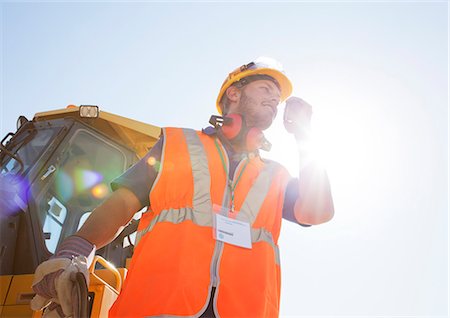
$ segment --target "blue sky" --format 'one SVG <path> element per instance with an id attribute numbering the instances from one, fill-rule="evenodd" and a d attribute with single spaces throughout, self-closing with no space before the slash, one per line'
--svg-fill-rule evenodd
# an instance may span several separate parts
<path id="1" fill-rule="evenodd" d="M 97 104 L 103 110 L 160 126 L 204 127 L 215 110 L 215 100 L 222 81 L 231 70 L 259 56 L 270 56 L 282 62 L 294 85 L 294 93 L 313 105 L 313 130 L 331 179 L 336 209 L 335 219 L 327 224 L 306 229 L 284 222 L 280 240 L 283 276 L 281 316 L 407 316 L 446 317 L 448 310 L 448 3 L 437 2 L 232 2 L 160 3 L 142 2 L 2 2 L 0 131 L 2 136 L 14 129 L 17 117 L 22 114 L 31 119 L 36 112 L 64 107 L 69 104 Z M 274 146 L 268 156 L 285 164 L 294 176 L 297 172 L 297 159 L 293 139 L 283 131 L 280 117 L 266 134 Z"/>

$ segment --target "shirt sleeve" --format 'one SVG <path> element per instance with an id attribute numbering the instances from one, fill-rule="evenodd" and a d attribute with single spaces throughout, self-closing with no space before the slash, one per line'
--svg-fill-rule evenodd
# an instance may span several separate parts
<path id="1" fill-rule="evenodd" d="M 149 198 L 150 191 L 157 176 L 160 165 L 163 141 L 163 135 L 144 157 L 120 176 L 114 179 L 111 183 L 111 189 L 115 191 L 120 188 L 124 187 L 133 192 L 137 197 L 142 205 L 141 208 L 150 205 Z"/>
<path id="2" fill-rule="evenodd" d="M 302 224 L 297 221 L 295 217 L 294 210 L 295 203 L 299 196 L 299 193 L 298 188 L 299 190 L 298 178 L 291 178 L 286 188 L 285 196 L 284 200 L 283 209 L 283 218 L 287 220 L 298 224 L 302 226 L 307 227 L 312 226 L 310 225 Z"/>

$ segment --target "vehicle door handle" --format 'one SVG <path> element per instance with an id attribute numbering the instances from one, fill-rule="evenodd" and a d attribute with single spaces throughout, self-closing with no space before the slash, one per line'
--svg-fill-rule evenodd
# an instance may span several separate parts
<path id="1" fill-rule="evenodd" d="M 50 165 L 47 170 L 45 174 L 41 177 L 41 180 L 44 180 L 50 175 L 54 172 L 56 171 L 56 167 L 54 165 Z"/>

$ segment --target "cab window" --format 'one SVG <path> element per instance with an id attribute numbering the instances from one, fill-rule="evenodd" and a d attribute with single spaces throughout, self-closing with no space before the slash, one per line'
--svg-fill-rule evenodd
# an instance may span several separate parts
<path id="1" fill-rule="evenodd" d="M 110 142 L 85 130 L 80 130 L 69 140 L 69 146 L 62 152 L 60 163 L 56 167 L 55 171 L 44 194 L 38 203 L 39 213 L 41 217 L 41 224 L 46 246 L 50 253 L 54 253 L 57 246 L 64 238 L 73 234 L 85 220 L 92 210 L 99 205 L 111 192 L 109 185 L 111 181 L 125 170 L 126 164 L 126 157 L 122 150 Z"/>

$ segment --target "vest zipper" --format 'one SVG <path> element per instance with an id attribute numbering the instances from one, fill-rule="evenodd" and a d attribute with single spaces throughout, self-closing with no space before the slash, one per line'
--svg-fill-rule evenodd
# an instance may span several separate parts
<path id="1" fill-rule="evenodd" d="M 233 184 L 236 177 L 236 172 L 240 171 L 242 164 L 249 158 L 241 159 L 236 168 L 233 174 L 233 178 L 230 180 L 229 178 L 230 164 L 228 155 L 221 142 L 219 140 L 220 149 L 221 147 L 222 152 L 227 160 L 227 167 L 226 176 L 227 180 L 225 190 L 225 194 L 223 198 L 222 205 L 228 209 L 223 209 L 220 214 L 228 217 L 228 213 L 230 209 L 235 208 L 230 205 L 232 205 L 231 198 Z M 212 282 L 212 286 L 217 287 L 219 282 L 218 271 L 218 267 L 222 253 L 224 243 L 222 241 L 216 240 L 213 254 L 211 270 Z M 215 298 L 218 293 L 217 289 L 214 298 Z M 215 300 L 213 306 L 215 309 Z"/>
<path id="2" fill-rule="evenodd" d="M 219 258 L 222 252 L 223 246 L 223 242 L 215 240 L 215 244 L 212 261 L 211 266 L 211 276 L 212 286 L 217 287 L 218 283 L 218 275 L 217 270 Z M 228 155 L 219 139 L 218 141 L 219 147 L 227 161 L 226 160 L 227 167 L 227 171 L 225 171 L 226 176 L 227 180 L 224 191 L 225 193 L 222 202 L 222 207 L 229 202 L 230 184 L 228 178 L 229 178 L 227 172 L 230 166 L 229 161 Z M 220 213 L 223 214 L 222 210 Z M 215 294 L 217 294 L 217 289 Z M 214 303 L 213 306 L 214 308 Z"/>

